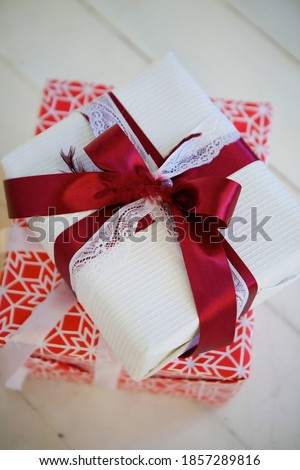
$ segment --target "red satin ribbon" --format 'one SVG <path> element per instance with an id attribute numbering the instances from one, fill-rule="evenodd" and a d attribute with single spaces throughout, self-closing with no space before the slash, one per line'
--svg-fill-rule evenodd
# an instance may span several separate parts
<path id="1" fill-rule="evenodd" d="M 233 213 L 240 191 L 240 185 L 225 177 L 257 159 L 241 139 L 223 148 L 218 156 L 209 164 L 188 171 L 174 178 L 172 187 L 166 186 L 164 182 L 155 180 L 138 152 L 118 126 L 114 126 L 93 141 L 84 149 L 94 163 L 102 172 L 71 173 L 51 175 L 43 175 L 11 179 L 4 181 L 8 204 L 9 214 L 11 218 L 49 215 L 49 208 L 53 208 L 53 214 L 63 214 L 94 209 L 97 211 L 72 226 L 58 237 L 55 243 L 55 258 L 57 266 L 64 278 L 69 282 L 69 262 L 74 254 L 103 224 L 112 215 L 114 208 L 134 201 L 144 197 L 161 200 L 168 202 L 174 219 L 183 256 L 200 323 L 200 342 L 195 351 L 201 352 L 222 347 L 232 342 L 234 335 L 236 319 L 236 297 L 230 268 L 228 262 L 228 258 L 246 282 L 249 290 L 249 297 L 245 310 L 249 308 L 256 293 L 257 287 L 254 277 L 219 232 L 217 228 L 226 227 Z M 110 95 L 142 142 L 143 146 L 155 156 L 155 161 L 160 164 L 164 161 L 152 144 L 115 97 Z M 144 228 L 154 221 L 147 217 L 140 221 L 138 229 Z"/>

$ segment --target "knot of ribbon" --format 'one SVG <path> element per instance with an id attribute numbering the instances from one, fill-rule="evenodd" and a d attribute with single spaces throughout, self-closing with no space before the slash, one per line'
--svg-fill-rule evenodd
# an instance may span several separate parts
<path id="1" fill-rule="evenodd" d="M 85 152 L 102 172 L 88 172 L 72 173 L 64 176 L 69 179 L 68 183 L 62 190 L 55 207 L 57 214 L 101 208 L 107 206 L 128 204 L 142 198 L 167 202 L 171 207 L 173 213 L 190 216 L 190 224 L 192 215 L 201 216 L 202 220 L 209 219 L 215 226 L 225 228 L 231 218 L 239 196 L 241 188 L 239 184 L 227 178 L 215 176 L 198 176 L 187 178 L 183 173 L 172 180 L 152 175 L 141 156 L 119 126 L 115 125 L 98 137 L 85 147 Z"/>

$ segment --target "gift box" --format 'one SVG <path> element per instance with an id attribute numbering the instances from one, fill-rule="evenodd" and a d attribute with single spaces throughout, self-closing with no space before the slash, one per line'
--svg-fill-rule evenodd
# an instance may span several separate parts
<path id="1" fill-rule="evenodd" d="M 22 365 L 25 370 L 25 375 L 35 379 L 52 379 L 72 381 L 78 383 L 97 383 L 104 387 L 114 387 L 143 392 L 175 395 L 216 404 L 222 404 L 236 394 L 244 380 L 249 376 L 254 318 L 252 310 L 237 321 L 235 341 L 228 347 L 187 358 L 179 358 L 168 364 L 156 375 L 140 382 L 133 381 L 125 371 L 97 352 L 100 335 L 92 320 L 77 301 L 42 341 L 42 346 L 35 345 L 34 353 L 27 359 L 24 355 Z M 1 287 L 0 344 L 3 346 L 12 339 L 15 332 L 30 316 L 34 308 L 46 299 L 48 294 L 58 286 L 60 277 L 52 261 L 39 245 L 25 242 L 26 236 L 26 221 L 16 219 L 1 277 Z M 40 133 L 65 117 L 71 112 L 85 103 L 102 95 L 109 87 L 73 81 L 50 80 L 44 91 L 36 132 Z M 268 157 L 271 126 L 271 106 L 267 103 L 254 103 L 220 99 L 212 99 L 218 107 L 232 121 L 246 141 L 264 162 Z M 97 374 L 94 374 L 97 354 Z M 16 385 L 21 386 L 21 380 Z"/>
<path id="2" fill-rule="evenodd" d="M 138 380 L 155 372 L 198 342 L 203 350 L 231 342 L 237 313 L 241 315 L 253 301 L 257 304 L 280 289 L 299 273 L 299 207 L 244 143 L 236 129 L 212 103 L 173 56 L 169 55 L 136 78 L 75 113 L 4 158 L 3 165 L 8 180 L 6 185 L 11 215 L 45 215 L 50 203 L 55 203 L 55 209 L 71 222 L 72 245 L 71 250 L 64 247 L 65 227 L 61 228 L 61 217 L 54 216 L 55 244 L 50 235 L 53 217 L 38 218 L 35 225 L 48 236 L 43 243 L 51 259 L 55 260 L 65 279 L 69 278 L 76 295 L 102 333 L 117 359 L 134 379 Z M 80 247 L 77 236 L 80 228 L 93 210 L 112 207 L 111 213 L 92 215 L 97 229 L 87 233 L 85 241 Z M 261 219 L 268 221 L 268 235 L 254 238 L 249 215 L 253 208 L 258 208 Z M 227 227 L 232 214 L 241 222 L 236 237 L 230 237 L 230 227 L 220 235 L 219 229 Z M 197 223 L 203 215 L 209 215 L 209 222 L 215 219 L 217 230 L 207 230 L 202 220 L 201 235 L 196 233 Z M 184 237 L 179 236 L 179 227 L 184 227 Z M 189 212 L 196 207 L 196 218 Z M 132 236 L 139 232 L 141 236 L 138 240 Z"/>

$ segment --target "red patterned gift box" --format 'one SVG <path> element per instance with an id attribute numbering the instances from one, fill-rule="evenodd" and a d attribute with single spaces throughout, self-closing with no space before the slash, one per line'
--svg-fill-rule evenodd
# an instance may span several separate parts
<path id="1" fill-rule="evenodd" d="M 249 374 L 253 325 L 253 312 L 249 312 L 238 321 L 234 343 L 225 348 L 184 359 L 180 358 L 169 364 L 157 374 L 139 383 L 135 382 L 123 371 L 115 372 L 115 384 L 118 388 L 183 396 L 212 403 L 222 403 L 235 394 L 243 381 Z M 83 310 L 79 303 L 75 303 L 46 337 L 26 363 L 26 369 L 32 378 L 56 378 L 80 382 L 91 383 L 95 381 L 95 371 L 101 364 L 96 357 L 99 340 L 99 333 L 90 318 Z M 0 344 L 4 345 L 11 340 L 21 324 L 30 316 L 33 309 L 47 298 L 48 294 L 60 283 L 60 277 L 47 254 L 40 250 L 31 251 L 23 250 L 12 250 L 7 253 L 1 280 Z M 50 80 L 44 91 L 37 129 L 38 134 L 55 123 L 83 104 L 103 94 L 108 88 L 102 85 L 69 81 Z M 214 98 L 215 103 L 235 125 L 246 141 L 263 161 L 268 157 L 271 117 L 270 105 L 263 103 L 252 103 Z M 17 220 L 14 227 L 25 227 L 24 221 Z M 105 378 L 100 383 L 105 383 Z"/>

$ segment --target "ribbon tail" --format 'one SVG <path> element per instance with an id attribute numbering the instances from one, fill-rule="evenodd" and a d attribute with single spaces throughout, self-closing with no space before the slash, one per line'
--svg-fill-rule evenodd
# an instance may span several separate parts
<path id="1" fill-rule="evenodd" d="M 223 238 L 220 234 L 213 235 L 202 230 L 202 224 L 199 224 L 199 233 L 197 233 L 197 224 L 196 219 L 187 221 L 175 205 L 171 205 L 172 213 L 179 237 L 180 244 L 185 265 L 199 318 L 199 325 L 200 331 L 199 342 L 197 346 L 184 354 L 198 353 L 223 347 L 231 343 L 234 338 L 237 312 L 236 305 L 236 298 L 233 280 L 223 243 Z"/>
<path id="2" fill-rule="evenodd" d="M 120 178 L 118 174 L 105 172 L 88 172 L 84 173 L 67 173 L 43 175 L 23 177 L 4 180 L 4 185 L 6 194 L 9 218 L 25 218 L 33 216 L 46 216 L 91 210 L 110 205 L 120 202 L 120 197 L 118 192 L 118 188 L 120 183 Z"/>

